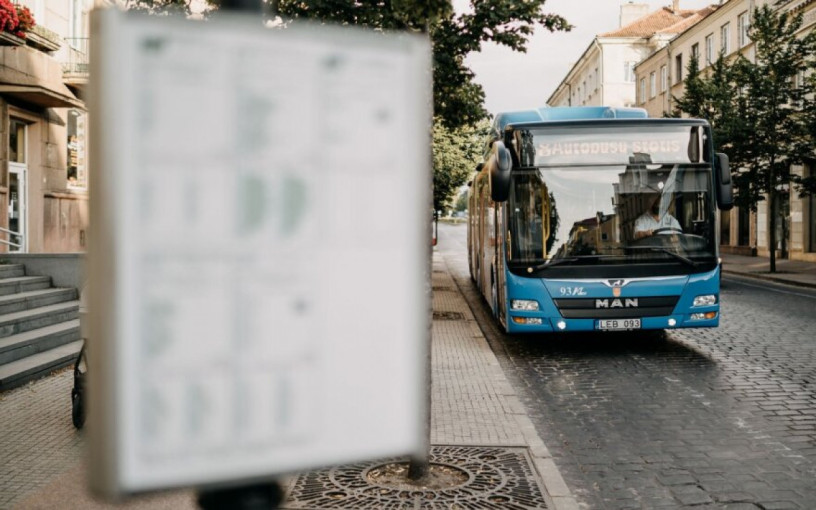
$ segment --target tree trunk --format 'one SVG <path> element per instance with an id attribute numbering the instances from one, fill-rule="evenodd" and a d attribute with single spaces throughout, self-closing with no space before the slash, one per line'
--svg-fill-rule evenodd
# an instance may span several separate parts
<path id="1" fill-rule="evenodd" d="M 777 204 L 776 190 L 772 172 L 771 177 L 771 184 L 768 188 L 769 206 L 769 243 L 770 265 L 769 270 L 772 274 L 776 272 L 776 238 Z"/>

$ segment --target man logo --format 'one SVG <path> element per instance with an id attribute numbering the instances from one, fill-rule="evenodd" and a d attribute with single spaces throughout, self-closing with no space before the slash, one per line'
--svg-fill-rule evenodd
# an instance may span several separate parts
<path id="1" fill-rule="evenodd" d="M 638 308 L 638 298 L 627 298 L 622 300 L 620 299 L 595 299 L 595 309 L 633 308 Z"/>
<path id="2" fill-rule="evenodd" d="M 617 280 L 609 280 L 607 281 L 608 285 L 614 288 L 617 287 L 621 287 L 625 284 L 625 280 L 619 279 Z"/>

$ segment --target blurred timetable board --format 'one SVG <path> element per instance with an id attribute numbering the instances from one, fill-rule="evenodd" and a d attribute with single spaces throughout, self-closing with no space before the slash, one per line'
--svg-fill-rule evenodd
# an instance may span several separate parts
<path id="1" fill-rule="evenodd" d="M 263 27 L 259 18 L 221 15 L 205 22 L 139 16 L 110 9 L 92 13 L 91 151 L 91 243 L 89 251 L 89 311 L 91 479 L 95 490 L 113 496 L 165 488 L 242 482 L 325 465 L 418 452 L 423 445 L 423 365 L 429 306 L 425 294 L 428 249 L 430 85 L 429 45 L 422 37 L 313 26 Z"/>

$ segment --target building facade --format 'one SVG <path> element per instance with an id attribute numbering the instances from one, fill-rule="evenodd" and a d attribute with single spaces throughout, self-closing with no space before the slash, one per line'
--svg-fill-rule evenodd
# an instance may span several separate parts
<path id="1" fill-rule="evenodd" d="M 668 74 L 666 86 L 661 86 L 654 94 L 647 85 L 638 86 L 636 105 L 645 108 L 652 117 L 661 117 L 674 111 L 674 98 L 683 97 L 685 75 L 692 55 L 696 55 L 701 73 L 705 73 L 721 54 L 730 59 L 740 53 L 750 60 L 754 59 L 754 47 L 748 35 L 753 9 L 768 3 L 782 11 L 802 12 L 805 18 L 800 32 L 812 31 L 816 25 L 816 0 L 729 0 L 712 7 L 712 11 L 672 39 L 667 45 L 650 55 L 635 67 L 636 80 L 641 84 L 648 84 L 652 76 L 664 69 Z M 816 198 L 802 197 L 788 187 L 781 190 L 776 234 L 778 255 L 794 259 L 816 261 Z M 750 255 L 769 255 L 769 214 L 766 201 L 761 201 L 755 213 L 740 207 L 721 214 L 720 239 L 723 252 Z M 791 170 L 801 175 L 811 175 L 816 169 L 814 162 L 795 167 Z"/>
<path id="2" fill-rule="evenodd" d="M 0 132 L 3 142 L 0 147 L 0 252 L 69 252 L 84 251 L 88 216 L 87 116 L 82 96 L 87 80 L 87 15 L 92 5 L 89 0 L 18 0 L 16 7 L 7 0 L 0 0 L 0 8 L 27 8 L 36 25 L 20 33 L 0 32 Z"/>
<path id="3" fill-rule="evenodd" d="M 619 29 L 596 36 L 546 102 L 551 106 L 597 106 L 626 107 L 636 105 L 635 75 L 634 71 L 636 64 L 667 44 L 670 39 L 699 17 L 698 11 L 679 9 L 679 0 L 674 0 L 673 5 L 649 13 L 648 5 L 628 3 L 621 6 L 621 25 Z"/>

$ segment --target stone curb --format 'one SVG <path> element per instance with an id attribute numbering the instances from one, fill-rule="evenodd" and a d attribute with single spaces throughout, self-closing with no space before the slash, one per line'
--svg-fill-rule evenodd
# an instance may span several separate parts
<path id="1" fill-rule="evenodd" d="M 755 280 L 764 281 L 770 281 L 776 283 L 788 285 L 805 288 L 816 289 L 816 284 L 808 282 L 794 281 L 789 279 L 776 277 L 762 274 L 750 273 L 741 272 L 727 269 L 723 269 L 722 271 L 723 275 L 742 277 Z"/>

